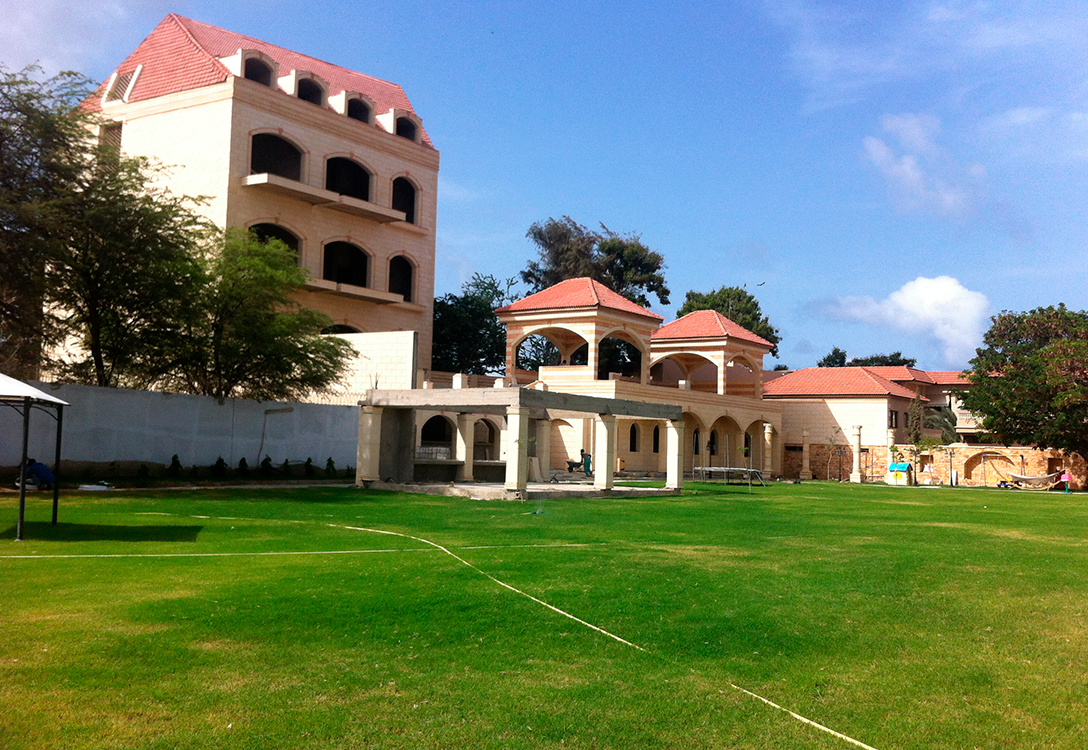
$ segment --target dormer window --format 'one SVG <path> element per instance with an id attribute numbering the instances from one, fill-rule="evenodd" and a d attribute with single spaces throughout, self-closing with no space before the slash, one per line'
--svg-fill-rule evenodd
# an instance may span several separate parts
<path id="1" fill-rule="evenodd" d="M 417 137 L 417 129 L 415 123 L 406 117 L 397 117 L 395 125 L 395 134 L 409 140 L 416 141 Z"/>
<path id="2" fill-rule="evenodd" d="M 365 123 L 370 123 L 372 114 L 370 107 L 366 103 L 359 99 L 350 99 L 347 104 L 347 111 L 346 113 L 348 117 Z"/>
<path id="3" fill-rule="evenodd" d="M 134 70 L 123 73 L 119 73 L 115 72 L 108 82 L 106 87 L 106 91 L 102 100 L 104 104 L 109 104 L 117 102 L 127 102 L 134 86 L 143 66 L 139 65 Z"/>
<path id="4" fill-rule="evenodd" d="M 268 87 L 272 87 L 273 72 L 270 66 L 269 66 L 259 59 L 252 57 L 245 60 L 244 67 L 244 78 L 254 81 Z"/>
<path id="5" fill-rule="evenodd" d="M 321 86 L 311 79 L 303 78 L 298 81 L 297 97 L 303 100 L 319 106 L 323 106 L 324 92 Z"/>

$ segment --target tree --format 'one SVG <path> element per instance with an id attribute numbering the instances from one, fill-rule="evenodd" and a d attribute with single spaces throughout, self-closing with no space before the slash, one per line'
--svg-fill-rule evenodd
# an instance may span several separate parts
<path id="1" fill-rule="evenodd" d="M 1035 445 L 1088 455 L 1088 334 L 1088 312 L 1070 310 L 1062 304 L 1021 313 L 1006 311 L 994 317 L 966 376 L 971 386 L 961 394 L 964 407 L 981 418 L 980 427 L 1004 443 Z"/>
<path id="2" fill-rule="evenodd" d="M 903 366 L 912 368 L 916 366 L 916 359 L 904 357 L 899 350 L 890 354 L 876 354 L 865 357 L 856 357 L 847 362 L 847 366 L 865 366 L 869 367 L 882 366 Z"/>
<path id="3" fill-rule="evenodd" d="M 778 344 L 781 340 L 778 329 L 772 326 L 767 316 L 763 315 L 758 300 L 743 287 L 723 287 L 708 293 L 689 291 L 682 306 L 677 312 L 677 317 L 681 317 L 691 312 L 708 309 L 715 310 L 749 331 L 763 338 L 772 344 L 771 355 L 778 356 Z"/>
<path id="4" fill-rule="evenodd" d="M 494 310 L 517 299 L 511 290 L 516 282 L 512 279 L 501 282 L 491 275 L 484 276 L 476 273 L 469 282 L 463 283 L 460 295 L 449 294 L 434 300 L 434 329 L 432 349 L 432 369 L 443 371 L 483 374 L 502 371 L 505 364 L 506 333 Z"/>
<path id="5" fill-rule="evenodd" d="M 521 277 L 532 294 L 571 278 L 589 277 L 642 306 L 650 306 L 649 295 L 654 295 L 661 304 L 668 304 L 670 294 L 661 271 L 664 267 L 663 257 L 645 246 L 637 234 L 621 235 L 611 231 L 602 224 L 599 232 L 591 230 L 566 216 L 558 220 L 553 218 L 532 224 L 526 235 L 539 249 L 539 261 L 530 261 Z"/>
<path id="6" fill-rule="evenodd" d="M 234 228 L 216 233 L 201 257 L 201 283 L 176 345 L 151 356 L 161 362 L 159 374 L 176 389 L 219 398 L 242 397 L 264 400 L 294 399 L 330 387 L 344 374 L 355 351 L 345 340 L 320 334 L 332 322 L 327 316 L 299 306 L 292 298 L 306 280 L 306 273 L 298 267 L 295 253 L 277 239 L 262 243 L 254 233 Z"/>
<path id="7" fill-rule="evenodd" d="M 946 445 L 957 442 L 959 438 L 956 428 L 957 426 L 957 418 L 955 412 L 950 408 L 932 408 L 927 411 L 924 426 L 928 428 L 941 430 L 941 442 Z"/>
<path id="8" fill-rule="evenodd" d="M 924 436 L 923 430 L 925 425 L 925 414 L 926 410 L 922 402 L 920 395 L 916 394 L 911 401 L 908 409 L 906 426 L 908 441 L 913 444 L 918 445 L 922 440 Z"/>
<path id="9" fill-rule="evenodd" d="M 179 313 L 190 307 L 199 283 L 198 244 L 209 225 L 191 209 L 194 201 L 153 185 L 154 173 L 147 161 L 100 149 L 95 164 L 82 171 L 66 202 L 69 215 L 50 230 L 57 242 L 47 265 L 45 302 L 57 317 L 61 332 L 81 344 L 73 359 L 54 366 L 75 380 L 105 387 L 120 386 L 149 387 L 147 354 L 165 348 L 179 329 Z"/>
<path id="10" fill-rule="evenodd" d="M 13 74 L 0 67 L 0 372 L 24 378 L 36 376 L 42 342 L 51 335 L 50 318 L 43 306 L 46 262 L 51 259 L 57 243 L 52 228 L 67 215 L 69 191 L 90 162 L 86 141 L 88 117 L 78 106 L 90 91 L 90 83 L 76 73 L 64 73 L 45 80 L 40 69 L 32 66 Z"/>
<path id="11" fill-rule="evenodd" d="M 838 347 L 833 347 L 833 349 L 823 358 L 817 362 L 817 367 L 842 367 L 846 366 L 846 352 Z"/>

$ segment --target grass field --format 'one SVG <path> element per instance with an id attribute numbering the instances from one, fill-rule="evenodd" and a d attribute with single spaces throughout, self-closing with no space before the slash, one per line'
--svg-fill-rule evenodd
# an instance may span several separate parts
<path id="1" fill-rule="evenodd" d="M 874 748 L 1079 748 L 1088 746 L 1088 506 L 1086 496 L 961 489 L 893 488 L 812 483 L 758 488 L 691 485 L 682 497 L 638 500 L 552 500 L 541 506 L 329 488 L 92 494 L 63 498 L 60 527 L 49 527 L 46 498 L 31 502 L 26 542 L 14 543 L 15 502 L 9 494 L 0 506 L 0 748 L 855 748 L 737 689 L 742 688 Z M 490 576 L 625 640 L 628 646 L 496 583 Z M 396 532 L 443 545 L 452 555 L 419 540 L 375 532 Z"/>

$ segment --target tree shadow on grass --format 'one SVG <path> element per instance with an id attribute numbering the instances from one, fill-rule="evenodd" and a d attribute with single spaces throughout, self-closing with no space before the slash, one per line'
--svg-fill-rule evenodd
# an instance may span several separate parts
<path id="1" fill-rule="evenodd" d="M 104 541 L 151 542 L 195 542 L 204 526 L 198 525 L 164 525 L 130 526 L 85 524 L 59 523 L 55 526 L 46 521 L 31 521 L 23 523 L 24 538 L 28 540 L 72 542 Z M 0 534 L 4 538 L 14 538 L 18 528 L 13 525 Z"/>

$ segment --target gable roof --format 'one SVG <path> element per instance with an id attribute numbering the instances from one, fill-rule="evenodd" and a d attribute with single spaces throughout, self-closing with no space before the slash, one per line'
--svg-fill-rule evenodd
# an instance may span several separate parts
<path id="1" fill-rule="evenodd" d="M 770 398 L 832 396 L 895 396 L 910 399 L 915 397 L 915 392 L 894 382 L 874 371 L 883 368 L 855 367 L 813 367 L 796 371 L 765 383 L 763 389 L 763 395 Z M 929 401 L 924 396 L 921 401 Z"/>
<path id="2" fill-rule="evenodd" d="M 520 312 L 554 309 L 587 308 L 592 307 L 612 309 L 661 321 L 662 317 L 625 298 L 598 282 L 587 277 L 566 280 L 527 297 L 497 309 L 495 313 Z"/>
<path id="3" fill-rule="evenodd" d="M 933 384 L 935 382 L 927 371 L 905 366 L 868 366 L 865 369 L 887 379 L 898 382 L 913 381 L 918 381 L 929 384 Z"/>
<path id="4" fill-rule="evenodd" d="M 687 339 L 716 339 L 733 338 L 771 348 L 773 344 L 746 329 L 715 310 L 700 310 L 688 314 L 657 329 L 651 336 L 652 340 Z"/>
<path id="5" fill-rule="evenodd" d="M 217 58 L 234 55 L 239 49 L 258 51 L 278 63 L 280 76 L 293 70 L 308 71 L 321 77 L 329 86 L 328 94 L 333 95 L 345 90 L 363 93 L 374 101 L 378 114 L 397 108 L 415 113 L 402 88 L 398 85 L 240 34 L 206 24 L 172 13 L 167 16 L 115 70 L 118 75 L 130 74 L 140 65 L 144 66 L 133 86 L 128 101 L 135 102 L 223 82 L 232 75 Z M 102 90 L 101 86 L 95 97 L 86 103 L 89 109 L 99 110 Z M 434 147 L 424 131 L 420 136 L 425 146 Z"/>
<path id="6" fill-rule="evenodd" d="M 970 382 L 964 377 L 964 373 L 960 371 L 927 371 L 933 382 L 938 385 L 970 386 Z"/>

